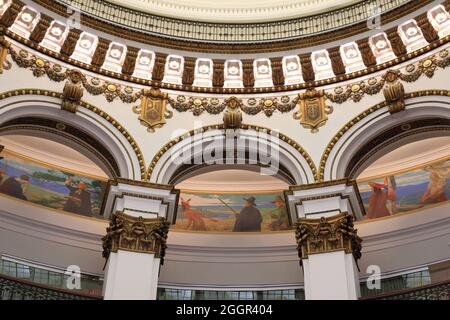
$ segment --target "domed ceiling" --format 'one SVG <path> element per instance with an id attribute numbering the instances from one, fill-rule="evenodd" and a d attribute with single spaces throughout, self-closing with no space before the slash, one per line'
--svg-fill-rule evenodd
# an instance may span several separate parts
<path id="1" fill-rule="evenodd" d="M 338 9 L 356 3 L 363 2 L 363 0 L 257 0 L 249 0 L 245 1 L 239 0 L 216 1 L 206 0 L 109 0 L 108 2 L 153 14 L 185 20 L 210 22 L 233 23 L 263 22 L 292 19 L 300 17 L 309 16 Z"/>

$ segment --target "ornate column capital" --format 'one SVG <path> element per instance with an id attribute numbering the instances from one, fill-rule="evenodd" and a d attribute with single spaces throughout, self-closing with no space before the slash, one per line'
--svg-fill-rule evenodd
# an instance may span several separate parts
<path id="1" fill-rule="evenodd" d="M 357 229 L 354 228 L 353 217 L 347 213 L 342 213 L 328 218 L 322 217 L 319 219 L 309 219 L 305 218 L 299 219 L 295 225 L 295 232 L 297 247 L 301 266 L 303 259 L 307 259 L 309 255 L 344 250 L 345 252 L 354 256 L 355 262 L 361 257 L 361 244 L 362 240 L 357 234 Z"/>
<path id="2" fill-rule="evenodd" d="M 108 260 L 110 253 L 122 250 L 143 253 L 154 253 L 156 258 L 160 258 L 162 265 L 165 256 L 166 244 L 170 223 L 163 218 L 158 218 L 144 219 L 142 216 L 136 217 L 128 215 L 122 212 L 116 212 L 113 216 L 106 234 L 102 239 L 103 243 L 103 257 Z"/>

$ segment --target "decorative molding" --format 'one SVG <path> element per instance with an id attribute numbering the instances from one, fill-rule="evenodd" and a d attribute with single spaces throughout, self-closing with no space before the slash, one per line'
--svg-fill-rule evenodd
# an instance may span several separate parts
<path id="1" fill-rule="evenodd" d="M 361 113 L 343 126 L 339 131 L 330 141 L 325 149 L 320 161 L 319 172 L 318 177 L 319 181 L 323 181 L 325 172 L 325 166 L 333 148 L 346 132 L 359 122 L 371 114 L 378 110 L 388 106 L 388 102 L 384 101 L 368 109 Z M 418 97 L 431 96 L 450 96 L 450 90 L 424 90 L 405 94 L 404 98 L 405 100 L 414 98 Z"/>
<path id="2" fill-rule="evenodd" d="M 70 81 L 67 81 L 63 89 L 61 109 L 72 113 L 76 113 L 80 104 L 81 99 L 83 95 L 83 89 L 79 83 L 74 83 Z"/>
<path id="3" fill-rule="evenodd" d="M 162 265 L 164 262 L 164 258 L 167 245 L 167 238 L 170 223 L 161 218 L 149 219 L 145 219 L 141 216 L 137 217 L 130 216 L 122 212 L 118 212 L 113 215 L 106 234 L 102 239 L 103 245 L 103 258 L 108 259 L 111 253 L 121 250 L 143 253 L 153 253 L 157 259 L 159 257 Z"/>
<path id="4" fill-rule="evenodd" d="M 388 109 L 391 114 L 397 113 L 405 110 L 405 100 L 404 102 L 405 91 L 404 87 L 402 83 L 398 81 L 398 74 L 393 71 L 389 71 L 385 76 L 387 84 L 383 90 L 383 94 L 388 105 Z"/>
<path id="5" fill-rule="evenodd" d="M 156 153 L 151 162 L 148 168 L 146 177 L 151 177 L 156 165 L 163 155 L 167 152 L 174 146 L 179 143 L 183 140 L 191 137 L 197 134 L 203 133 L 211 130 L 215 130 L 224 129 L 224 125 L 210 125 L 198 129 L 192 130 L 183 135 L 176 138 L 172 140 L 167 143 Z M 312 159 L 308 153 L 294 140 L 278 132 L 275 133 L 279 136 L 279 139 L 285 142 L 298 151 L 301 155 L 306 161 L 314 176 L 317 180 L 317 170 L 315 165 Z M 254 130 L 258 132 L 263 131 L 269 135 L 272 133 L 272 129 L 262 127 L 254 125 L 241 124 L 240 129 L 245 130 Z"/>
<path id="6" fill-rule="evenodd" d="M 5 38 L 4 36 L 0 36 L 0 74 L 2 74 L 4 70 L 9 70 L 12 66 L 12 65 L 8 60 L 7 62 L 7 57 L 9 52 L 10 44 Z"/>
<path id="7" fill-rule="evenodd" d="M 102 69 L 101 67 L 87 64 L 71 59 L 69 55 L 63 54 L 64 50 L 64 43 L 61 53 L 54 52 L 16 34 L 9 29 L 4 32 L 11 38 L 33 49 L 72 65 L 109 77 L 142 85 L 174 90 L 207 93 L 239 94 L 254 93 L 264 93 L 286 91 L 292 91 L 322 86 L 349 80 L 383 70 L 419 56 L 440 46 L 450 41 L 450 36 L 440 39 L 420 49 L 384 63 L 371 66 L 364 70 L 342 75 L 327 79 L 315 81 L 315 76 L 310 57 L 310 54 L 301 55 L 301 60 L 303 76 L 305 82 L 293 85 L 275 85 L 271 87 L 257 88 L 252 87 L 236 88 L 223 88 L 223 60 L 214 60 L 214 65 L 213 78 L 213 87 L 199 87 L 188 85 L 179 85 L 161 82 L 164 76 L 164 67 L 167 54 L 160 53 L 156 52 L 155 62 L 152 75 L 152 80 L 143 79 Z M 70 46 L 67 53 L 71 54 L 76 43 L 76 40 L 79 35 L 73 35 L 73 39 L 70 40 L 71 33 L 65 41 L 70 41 Z M 247 75 L 247 81 L 252 81 L 252 76 Z M 369 55 L 370 48 L 368 46 L 366 55 Z M 112 94 L 113 97 L 121 94 Z M 363 60 L 365 54 L 362 50 Z M 45 57 L 40 59 L 46 61 Z M 110 83 L 108 80 L 103 82 Z"/>
<path id="8" fill-rule="evenodd" d="M 115 127 L 125 138 L 132 147 L 139 162 L 141 174 L 141 177 L 144 181 L 146 178 L 146 171 L 144 158 L 142 152 L 139 147 L 137 143 L 128 131 L 115 119 L 109 115 L 105 112 L 94 106 L 88 103 L 81 100 L 79 106 L 85 108 L 98 115 L 107 121 Z M 6 92 L 0 93 L 0 101 L 7 98 L 24 95 L 39 95 L 63 99 L 63 94 L 54 91 L 38 89 L 19 89 Z"/>
<path id="9" fill-rule="evenodd" d="M 300 260 L 302 266 L 302 260 L 307 259 L 309 255 L 314 254 L 331 252 L 344 250 L 346 254 L 352 254 L 356 262 L 361 258 L 362 240 L 357 234 L 357 229 L 354 228 L 353 217 L 347 213 L 343 213 L 329 218 L 322 217 L 319 219 L 309 219 L 305 218 L 299 219 L 295 225 L 295 233 L 298 253 Z"/>

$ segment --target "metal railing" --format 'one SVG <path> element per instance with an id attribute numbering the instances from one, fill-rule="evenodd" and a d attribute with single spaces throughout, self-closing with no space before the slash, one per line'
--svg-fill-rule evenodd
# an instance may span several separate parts
<path id="1" fill-rule="evenodd" d="M 417 288 L 407 289 L 380 295 L 376 296 L 361 298 L 361 300 L 450 300 L 450 280 L 433 284 L 432 284 Z"/>
<path id="2" fill-rule="evenodd" d="M 23 280 L 18 279 L 0 274 L 0 300 L 100 300 L 102 297 L 87 295 L 73 292 L 73 291 L 61 289 L 57 289 L 46 286 Z"/>
<path id="3" fill-rule="evenodd" d="M 412 1 L 410 0 L 373 0 L 363 1 L 344 8 L 317 15 L 282 21 L 262 23 L 213 23 L 183 20 L 159 16 L 127 8 L 102 0 L 56 0 L 61 3 L 98 19 L 151 34 L 172 38 L 177 38 L 200 41 L 217 42 L 239 42 L 246 43 L 275 41 L 300 38 L 327 32 L 359 23 L 370 19 L 374 16 L 373 8 L 379 8 L 378 14 L 384 14 Z"/>

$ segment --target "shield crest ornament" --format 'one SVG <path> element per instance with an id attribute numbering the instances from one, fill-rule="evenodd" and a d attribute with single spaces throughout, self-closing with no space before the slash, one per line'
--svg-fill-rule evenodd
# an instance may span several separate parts
<path id="1" fill-rule="evenodd" d="M 165 124 L 165 120 L 171 118 L 173 114 L 172 112 L 167 110 L 168 94 L 165 92 L 161 92 L 159 89 L 153 88 L 149 90 L 144 88 L 141 97 L 141 105 L 133 107 L 133 111 L 139 115 L 139 119 L 141 123 L 147 127 L 149 132 L 154 132 L 156 128 L 160 128 Z"/>
<path id="2" fill-rule="evenodd" d="M 334 109 L 330 106 L 327 106 L 325 102 L 325 94 L 324 90 L 308 89 L 307 88 L 306 92 L 299 94 L 300 107 L 298 112 L 294 113 L 294 119 L 300 120 L 301 125 L 312 130 L 310 131 L 313 133 L 317 132 L 319 127 L 325 124 L 328 119 L 327 115 L 332 113 Z"/>

